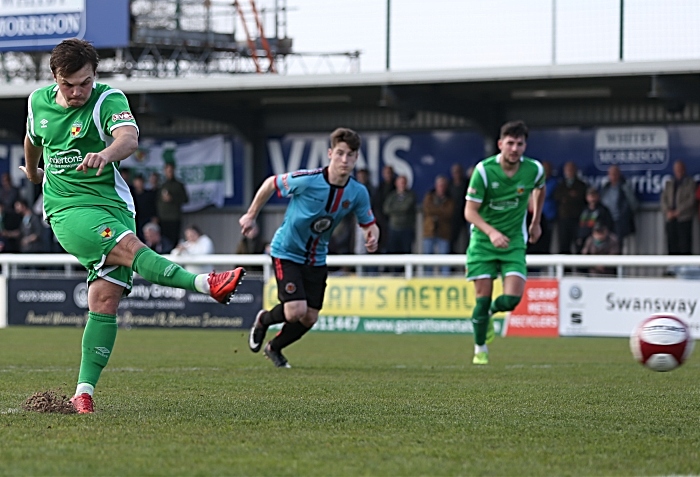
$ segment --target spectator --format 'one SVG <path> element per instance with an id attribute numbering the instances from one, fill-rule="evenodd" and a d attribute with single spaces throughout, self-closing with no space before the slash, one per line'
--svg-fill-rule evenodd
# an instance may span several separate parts
<path id="1" fill-rule="evenodd" d="M 558 179 L 553 176 L 552 164 L 547 161 L 543 161 L 543 166 L 545 173 L 546 194 L 542 212 L 542 236 L 538 242 L 533 245 L 538 245 L 538 249 L 547 254 L 551 253 L 552 233 L 556 226 L 558 218 L 558 206 L 555 195 Z"/>
<path id="2" fill-rule="evenodd" d="M 435 188 L 426 194 L 423 201 L 423 253 L 428 254 L 448 254 L 450 251 L 450 240 L 452 236 L 451 232 L 453 213 L 455 208 L 453 199 L 449 195 L 449 182 L 446 176 L 440 175 L 435 178 Z M 442 275 L 449 275 L 450 271 L 449 265 L 440 267 Z"/>
<path id="3" fill-rule="evenodd" d="M 6 253 L 20 253 L 21 219 L 20 215 L 16 213 L 14 204 L 19 198 L 19 194 L 16 195 L 8 192 L 7 197 L 15 196 L 12 202 L 6 203 L 4 199 L 0 200 L 3 205 L 2 218 L 2 225 L 0 233 L 4 243 L 2 251 Z M 7 180 L 1 181 L 6 183 L 9 179 L 9 174 Z M 5 192 L 5 186 L 3 186 L 3 192 Z"/>
<path id="4" fill-rule="evenodd" d="M 546 192 L 540 222 L 542 234 L 539 240 L 534 243 L 528 242 L 526 249 L 526 254 L 551 254 L 551 249 L 552 235 L 557 219 L 557 212 L 558 204 L 554 197 L 558 182 L 558 179 L 552 176 L 552 167 L 551 163 L 546 161 L 541 163 L 544 168 Z M 527 218 L 527 223 L 531 222 L 534 205 L 532 195 L 531 200 L 528 205 Z M 539 269 L 528 267 L 534 271 L 539 271 Z"/>
<path id="5" fill-rule="evenodd" d="M 144 242 L 149 248 L 162 255 L 171 253 L 174 247 L 168 238 L 161 235 L 161 230 L 158 224 L 152 222 L 148 222 L 143 225 L 142 235 L 144 236 Z"/>
<path id="6" fill-rule="evenodd" d="M 156 190 L 147 190 L 145 187 L 145 181 L 143 176 L 139 174 L 134 177 L 132 185 L 132 195 L 134 200 L 136 215 L 135 220 L 139 238 L 144 240 L 145 236 L 145 232 L 144 225 L 150 222 L 158 222 L 158 216 L 156 204 L 158 195 Z M 158 227 L 159 231 L 160 236 L 160 227 Z"/>
<path id="7" fill-rule="evenodd" d="M 14 204 L 20 197 L 19 189 L 12 184 L 11 178 L 9 173 L 3 173 L 0 179 L 0 200 L 3 204 L 6 211 L 14 210 Z"/>
<path id="8" fill-rule="evenodd" d="M 44 197 L 42 191 L 36 199 L 31 207 L 34 214 L 41 219 L 40 222 L 43 228 L 42 235 L 43 249 L 49 253 L 65 253 L 65 251 L 58 241 L 49 223 L 45 220 L 43 220 L 43 211 L 44 213 L 43 201 Z"/>
<path id="9" fill-rule="evenodd" d="M 352 214 L 345 217 L 350 217 L 349 223 L 353 231 L 353 237 L 351 237 L 351 248 L 348 253 L 355 254 L 366 254 L 367 252 L 364 242 L 364 233 L 362 227 L 357 222 Z M 361 169 L 356 172 L 356 180 L 362 184 L 367 188 L 370 198 L 370 203 L 374 204 L 376 199 L 377 191 L 375 187 L 371 183 L 369 172 L 367 169 Z M 368 272 L 370 269 L 376 271 L 376 267 L 367 267 Z"/>
<path id="10" fill-rule="evenodd" d="M 356 171 L 355 177 L 358 182 L 364 185 L 367 189 L 370 196 L 370 200 L 371 202 L 376 194 L 376 191 L 374 187 L 371 183 L 369 171 L 366 169 L 360 169 Z"/>
<path id="11" fill-rule="evenodd" d="M 468 178 L 461 164 L 456 163 L 451 166 L 450 170 L 451 180 L 449 186 L 449 194 L 454 204 L 451 221 L 450 253 L 461 253 L 466 249 L 469 235 L 465 215 L 466 193 L 468 185 Z"/>
<path id="12" fill-rule="evenodd" d="M 182 206 L 189 201 L 188 195 L 186 190 L 184 184 L 175 178 L 175 165 L 171 163 L 166 163 L 164 167 L 165 180 L 159 189 L 157 203 L 157 211 L 162 233 L 167 238 L 173 243 L 177 243 L 180 239 L 182 219 Z"/>
<path id="13" fill-rule="evenodd" d="M 585 183 L 577 177 L 578 170 L 576 165 L 571 160 L 564 165 L 563 172 L 563 176 L 558 183 L 554 196 L 558 204 L 558 231 L 559 253 L 564 254 L 571 254 L 577 235 L 577 229 L 579 220 L 581 213 L 586 205 L 585 196 L 587 187 Z"/>
<path id="14" fill-rule="evenodd" d="M 580 254 L 587 255 L 616 255 L 620 254 L 620 245 L 616 235 L 610 232 L 607 226 L 601 223 L 596 223 L 591 234 L 586 240 Z M 616 271 L 615 267 L 598 265 L 589 268 L 588 272 L 592 276 L 598 276 L 615 275 Z"/>
<path id="15" fill-rule="evenodd" d="M 145 187 L 147 191 L 148 190 L 158 191 L 160 189 L 161 179 L 159 174 L 155 171 L 152 171 L 148 178 L 148 181 Z"/>
<path id="16" fill-rule="evenodd" d="M 4 229 L 4 219 L 6 215 L 2 201 L 0 201 L 0 253 L 5 251 L 5 243 L 6 241 Z"/>
<path id="17" fill-rule="evenodd" d="M 14 205 L 15 211 L 21 218 L 21 223 L 19 231 L 20 249 L 21 253 L 42 253 L 47 251 L 44 245 L 43 234 L 44 230 L 40 219 L 32 210 L 28 205 L 26 201 L 22 199 L 17 199 Z"/>
<path id="18" fill-rule="evenodd" d="M 594 187 L 589 187 L 586 193 L 587 207 L 581 212 L 578 228 L 578 233 L 576 241 L 576 252 L 581 253 L 583 246 L 587 239 L 591 234 L 596 223 L 601 223 L 606 226 L 609 230 L 613 230 L 614 224 L 610 211 L 600 201 L 600 195 L 598 190 Z"/>
<path id="19" fill-rule="evenodd" d="M 185 240 L 180 242 L 172 251 L 172 254 L 182 256 L 197 256 L 210 254 L 214 254 L 214 245 L 212 241 L 207 235 L 203 234 L 199 228 L 195 225 L 190 225 L 184 230 Z M 198 265 L 187 265 L 185 268 L 192 273 L 207 273 L 213 270 L 213 265 L 208 264 Z"/>
<path id="20" fill-rule="evenodd" d="M 609 209 L 613 219 L 614 227 L 611 231 L 615 234 L 620 244 L 621 249 L 624 249 L 624 240 L 629 236 L 635 232 L 635 213 L 638 207 L 638 201 L 633 190 L 629 187 L 621 173 L 619 166 L 613 165 L 608 168 L 608 181 L 602 188 L 600 192 L 601 203 Z"/>
<path id="21" fill-rule="evenodd" d="M 692 227 L 696 206 L 695 191 L 696 187 L 694 179 L 686 174 L 686 168 L 683 161 L 678 160 L 673 163 L 673 177 L 665 182 L 661 197 L 661 208 L 664 216 L 668 255 L 690 255 L 692 251 Z"/>
<path id="22" fill-rule="evenodd" d="M 383 206 L 383 211 L 388 220 L 389 237 L 387 245 L 387 253 L 394 254 L 408 254 L 412 253 L 412 249 L 415 238 L 415 227 L 416 197 L 414 192 L 408 188 L 408 182 L 406 176 L 398 176 L 395 180 L 395 190 L 388 195 Z"/>
<path id="23" fill-rule="evenodd" d="M 391 166 L 386 165 L 382 169 L 381 176 L 381 180 L 371 203 L 377 225 L 380 230 L 379 247 L 380 253 L 387 253 L 389 236 L 388 231 L 388 219 L 383 208 L 385 202 L 390 193 L 395 190 L 395 173 Z"/>

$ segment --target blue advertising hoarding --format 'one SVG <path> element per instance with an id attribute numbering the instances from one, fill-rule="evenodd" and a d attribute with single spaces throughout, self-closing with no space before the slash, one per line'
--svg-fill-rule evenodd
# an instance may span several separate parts
<path id="1" fill-rule="evenodd" d="M 555 129 L 532 131 L 529 138 L 527 154 L 542 161 L 549 161 L 559 174 L 565 162 L 573 161 L 588 184 L 600 187 L 606 179 L 607 171 L 610 165 L 617 165 L 642 202 L 658 202 L 665 181 L 672 176 L 672 165 L 677 160 L 683 160 L 689 175 L 700 181 L 700 126 L 695 125 L 611 127 L 588 129 Z"/>
<path id="2" fill-rule="evenodd" d="M 0 5 L 0 51 L 20 51 L 49 50 L 65 39 L 77 37 L 91 42 L 97 48 L 116 48 L 128 46 L 130 33 L 130 13 L 129 0 L 1 0 Z"/>
<path id="3" fill-rule="evenodd" d="M 465 168 L 475 164 L 483 155 L 483 138 L 477 132 L 453 131 L 407 132 L 376 132 L 366 133 L 360 132 L 362 144 L 356 169 L 368 169 L 373 185 L 378 183 L 382 167 L 386 165 L 392 166 L 396 174 L 407 176 L 409 187 L 420 197 L 433 188 L 436 176 L 440 174 L 449 176 L 450 166 L 458 162 L 463 164 Z M 280 174 L 301 169 L 313 169 L 328 165 L 329 134 L 290 134 L 280 137 L 270 137 L 267 141 L 267 150 L 269 162 L 269 174 Z M 274 198 L 270 202 L 287 200 Z"/>
<path id="4" fill-rule="evenodd" d="M 249 329 L 253 324 L 256 313 L 262 308 L 263 294 L 263 279 L 251 277 L 243 281 L 227 307 L 205 295 L 180 289 L 156 285 L 139 278 L 135 278 L 130 295 L 120 300 L 117 320 L 120 326 L 130 328 L 140 327 L 241 329 Z M 9 279 L 7 283 L 8 325 L 53 326 L 84 326 L 88 318 L 88 287 L 85 279 L 73 278 L 56 279 Z"/>
<path id="5" fill-rule="evenodd" d="M 590 184 L 598 186 L 605 180 L 607 169 L 611 163 L 619 165 L 624 175 L 634 188 L 642 202 L 658 203 L 664 181 L 672 175 L 672 163 L 679 158 L 685 162 L 688 173 L 700 182 L 700 125 L 676 125 L 678 126 L 593 128 L 589 129 L 567 128 L 531 130 L 526 154 L 542 161 L 550 161 L 557 176 L 566 161 L 573 161 L 578 167 L 584 179 Z M 479 133 L 459 131 L 361 133 L 363 141 L 357 168 L 367 168 L 375 185 L 379 180 L 381 168 L 386 164 L 393 166 L 396 172 L 408 177 L 410 185 L 420 198 L 433 187 L 435 175 L 448 173 L 452 163 L 459 162 L 466 168 L 475 165 L 483 156 L 483 138 Z M 267 174 L 276 174 L 301 169 L 313 169 L 327 164 L 328 134 L 291 134 L 280 137 L 270 137 L 267 141 Z M 231 161 L 224 169 L 226 188 L 224 206 L 243 206 L 244 144 L 240 138 L 227 138 Z M 23 162 L 23 145 L 18 142 L 0 141 L 0 174 L 10 172 L 13 182 L 18 186 L 24 177 L 18 167 Z M 142 137 L 141 144 L 163 144 L 165 140 L 154 141 Z M 270 203 L 286 203 L 286 199 L 274 198 Z M 252 183 L 245 187 L 256 187 Z"/>

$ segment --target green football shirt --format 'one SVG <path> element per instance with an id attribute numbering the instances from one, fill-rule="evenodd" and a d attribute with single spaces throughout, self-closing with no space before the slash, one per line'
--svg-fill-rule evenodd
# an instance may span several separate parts
<path id="1" fill-rule="evenodd" d="M 44 210 L 45 216 L 70 207 L 94 205 L 116 207 L 135 213 L 134 203 L 128 186 L 119 173 L 119 163 L 109 163 L 100 176 L 96 175 L 97 169 L 91 168 L 85 173 L 76 169 L 87 153 L 101 151 L 113 142 L 112 132 L 118 127 L 133 126 L 138 128 L 124 93 L 105 84 L 95 83 L 90 98 L 86 104 L 77 108 L 64 108 L 56 102 L 58 85 L 52 85 L 35 90 L 29 97 L 27 124 L 27 136 L 34 146 L 43 148 L 44 168 L 45 173 L 43 182 Z"/>
<path id="2" fill-rule="evenodd" d="M 479 213 L 485 221 L 510 239 L 508 250 L 525 249 L 528 237 L 526 218 L 529 198 L 533 189 L 543 187 L 545 183 L 545 176 L 543 167 L 539 161 L 522 156 L 518 170 L 512 177 L 508 177 L 500 166 L 500 154 L 485 159 L 478 163 L 471 178 L 465 199 L 481 203 Z M 486 234 L 474 226 L 470 242 L 481 249 L 497 251 Z"/>

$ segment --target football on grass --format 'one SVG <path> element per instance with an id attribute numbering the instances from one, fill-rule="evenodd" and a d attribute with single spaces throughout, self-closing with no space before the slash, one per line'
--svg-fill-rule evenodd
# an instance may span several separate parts
<path id="1" fill-rule="evenodd" d="M 688 325 L 681 319 L 673 315 L 667 314 L 657 314 L 647 318 L 640 322 L 634 330 L 630 339 L 631 350 L 636 360 L 649 369 L 662 372 L 672 370 L 680 366 L 691 354 L 694 344 Z"/>

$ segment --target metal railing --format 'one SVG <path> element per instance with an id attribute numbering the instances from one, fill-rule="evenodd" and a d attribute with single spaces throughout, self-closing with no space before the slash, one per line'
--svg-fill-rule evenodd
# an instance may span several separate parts
<path id="1" fill-rule="evenodd" d="M 653 267 L 670 268 L 697 267 L 700 271 L 700 256 L 630 255 L 597 256 L 583 255 L 551 255 L 527 255 L 527 263 L 528 267 L 547 267 L 550 275 L 561 279 L 568 267 L 608 266 L 617 268 L 617 277 L 623 277 L 623 267 Z M 352 267 L 358 275 L 366 275 L 368 269 L 376 269 L 382 267 L 403 268 L 405 279 L 423 275 L 424 267 L 440 266 L 461 267 L 465 266 L 465 254 L 435 255 L 408 254 L 404 255 L 372 255 L 329 255 L 327 261 L 329 267 Z M 76 258 L 67 254 L 0 254 L 1 276 L 8 277 L 21 273 L 23 267 L 62 266 L 67 276 L 75 276 L 76 272 L 75 267 L 80 265 Z M 218 269 L 224 270 L 233 266 L 251 266 L 262 267 L 264 277 L 266 281 L 272 276 L 272 265 L 269 255 L 212 254 L 200 256 L 164 256 L 174 262 L 184 265 L 200 265 L 213 264 Z"/>

